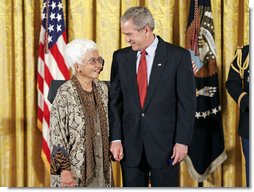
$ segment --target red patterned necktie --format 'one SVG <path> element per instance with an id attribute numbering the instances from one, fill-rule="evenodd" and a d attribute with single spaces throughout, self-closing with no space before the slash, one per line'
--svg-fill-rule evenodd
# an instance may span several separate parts
<path id="1" fill-rule="evenodd" d="M 147 90 L 147 68 L 146 57 L 146 53 L 145 49 L 141 52 L 141 56 L 140 63 L 138 69 L 137 79 L 138 89 L 140 101 L 141 107 L 143 108 L 146 96 Z"/>

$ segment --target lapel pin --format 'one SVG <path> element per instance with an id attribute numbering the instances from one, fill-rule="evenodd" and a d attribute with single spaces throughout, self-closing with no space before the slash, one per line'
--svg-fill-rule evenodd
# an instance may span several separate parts
<path id="1" fill-rule="evenodd" d="M 160 62 L 158 65 L 159 67 L 163 65 L 161 64 Z"/>

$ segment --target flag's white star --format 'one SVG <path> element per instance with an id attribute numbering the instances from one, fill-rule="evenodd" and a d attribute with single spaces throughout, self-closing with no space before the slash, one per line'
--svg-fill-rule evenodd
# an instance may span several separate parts
<path id="1" fill-rule="evenodd" d="M 46 2 L 44 2 L 43 5 L 43 9 L 46 8 Z"/>
<path id="2" fill-rule="evenodd" d="M 195 118 L 196 117 L 198 119 L 201 117 L 200 112 L 196 112 Z"/>
<path id="3" fill-rule="evenodd" d="M 212 108 L 212 113 L 216 115 L 217 111 L 218 112 L 216 108 L 214 108 L 213 110 Z"/>
<path id="4" fill-rule="evenodd" d="M 49 25 L 48 29 L 50 33 L 51 32 L 54 31 L 54 25 Z"/>
<path id="5" fill-rule="evenodd" d="M 51 5 L 52 9 L 53 11 L 55 7 L 56 9 L 56 3 L 53 1 Z"/>
<path id="6" fill-rule="evenodd" d="M 62 17 L 61 14 L 57 14 L 57 17 L 58 23 L 61 19 L 62 21 Z"/>
<path id="7" fill-rule="evenodd" d="M 52 36 L 49 35 L 48 38 L 48 43 L 52 42 Z"/>
<path id="8" fill-rule="evenodd" d="M 61 26 L 62 25 L 57 25 L 57 32 L 62 31 Z"/>
<path id="9" fill-rule="evenodd" d="M 42 20 L 46 18 L 46 14 L 44 12 L 42 15 Z"/>
<path id="10" fill-rule="evenodd" d="M 50 16 L 51 21 L 52 20 L 55 19 L 55 13 L 51 13 Z"/>
<path id="11" fill-rule="evenodd" d="M 60 9 L 59 10 L 63 8 L 63 7 L 62 3 L 58 2 L 60 3 L 56 6 Z"/>
<path id="12" fill-rule="evenodd" d="M 202 117 L 206 118 L 207 114 L 206 112 L 202 112 Z"/>

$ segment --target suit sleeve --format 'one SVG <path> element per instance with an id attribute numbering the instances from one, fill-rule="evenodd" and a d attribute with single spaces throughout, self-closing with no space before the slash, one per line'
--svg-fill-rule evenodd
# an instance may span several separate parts
<path id="1" fill-rule="evenodd" d="M 186 50 L 181 56 L 177 66 L 177 81 L 177 117 L 177 124 L 175 142 L 187 145 L 190 145 L 191 142 L 194 125 L 195 118 L 196 102 L 196 91 L 195 80 L 192 68 L 190 53 Z"/>
<path id="2" fill-rule="evenodd" d="M 113 59 L 111 69 L 110 87 L 109 92 L 109 115 L 110 137 L 110 141 L 117 140 L 122 140 L 122 130 L 121 132 L 122 124 L 123 102 L 123 97 L 122 92 L 118 65 L 117 60 L 117 52 L 114 52 L 113 57 Z"/>
<path id="3" fill-rule="evenodd" d="M 245 92 L 242 87 L 242 80 L 239 73 L 232 68 L 232 66 L 231 66 L 229 71 L 228 78 L 226 83 L 226 87 L 228 91 L 228 92 L 235 101 L 235 102 L 240 104 L 240 106 L 239 106 L 242 110 L 246 110 L 249 106 L 249 97 L 248 93 Z M 235 69 L 239 70 L 236 60 L 234 60 L 233 65 Z"/>

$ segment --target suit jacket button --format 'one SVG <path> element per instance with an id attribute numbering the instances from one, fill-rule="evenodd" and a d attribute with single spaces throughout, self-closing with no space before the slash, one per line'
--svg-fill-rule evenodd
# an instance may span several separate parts
<path id="1" fill-rule="evenodd" d="M 143 113 L 140 115 L 143 117 L 146 115 Z"/>

